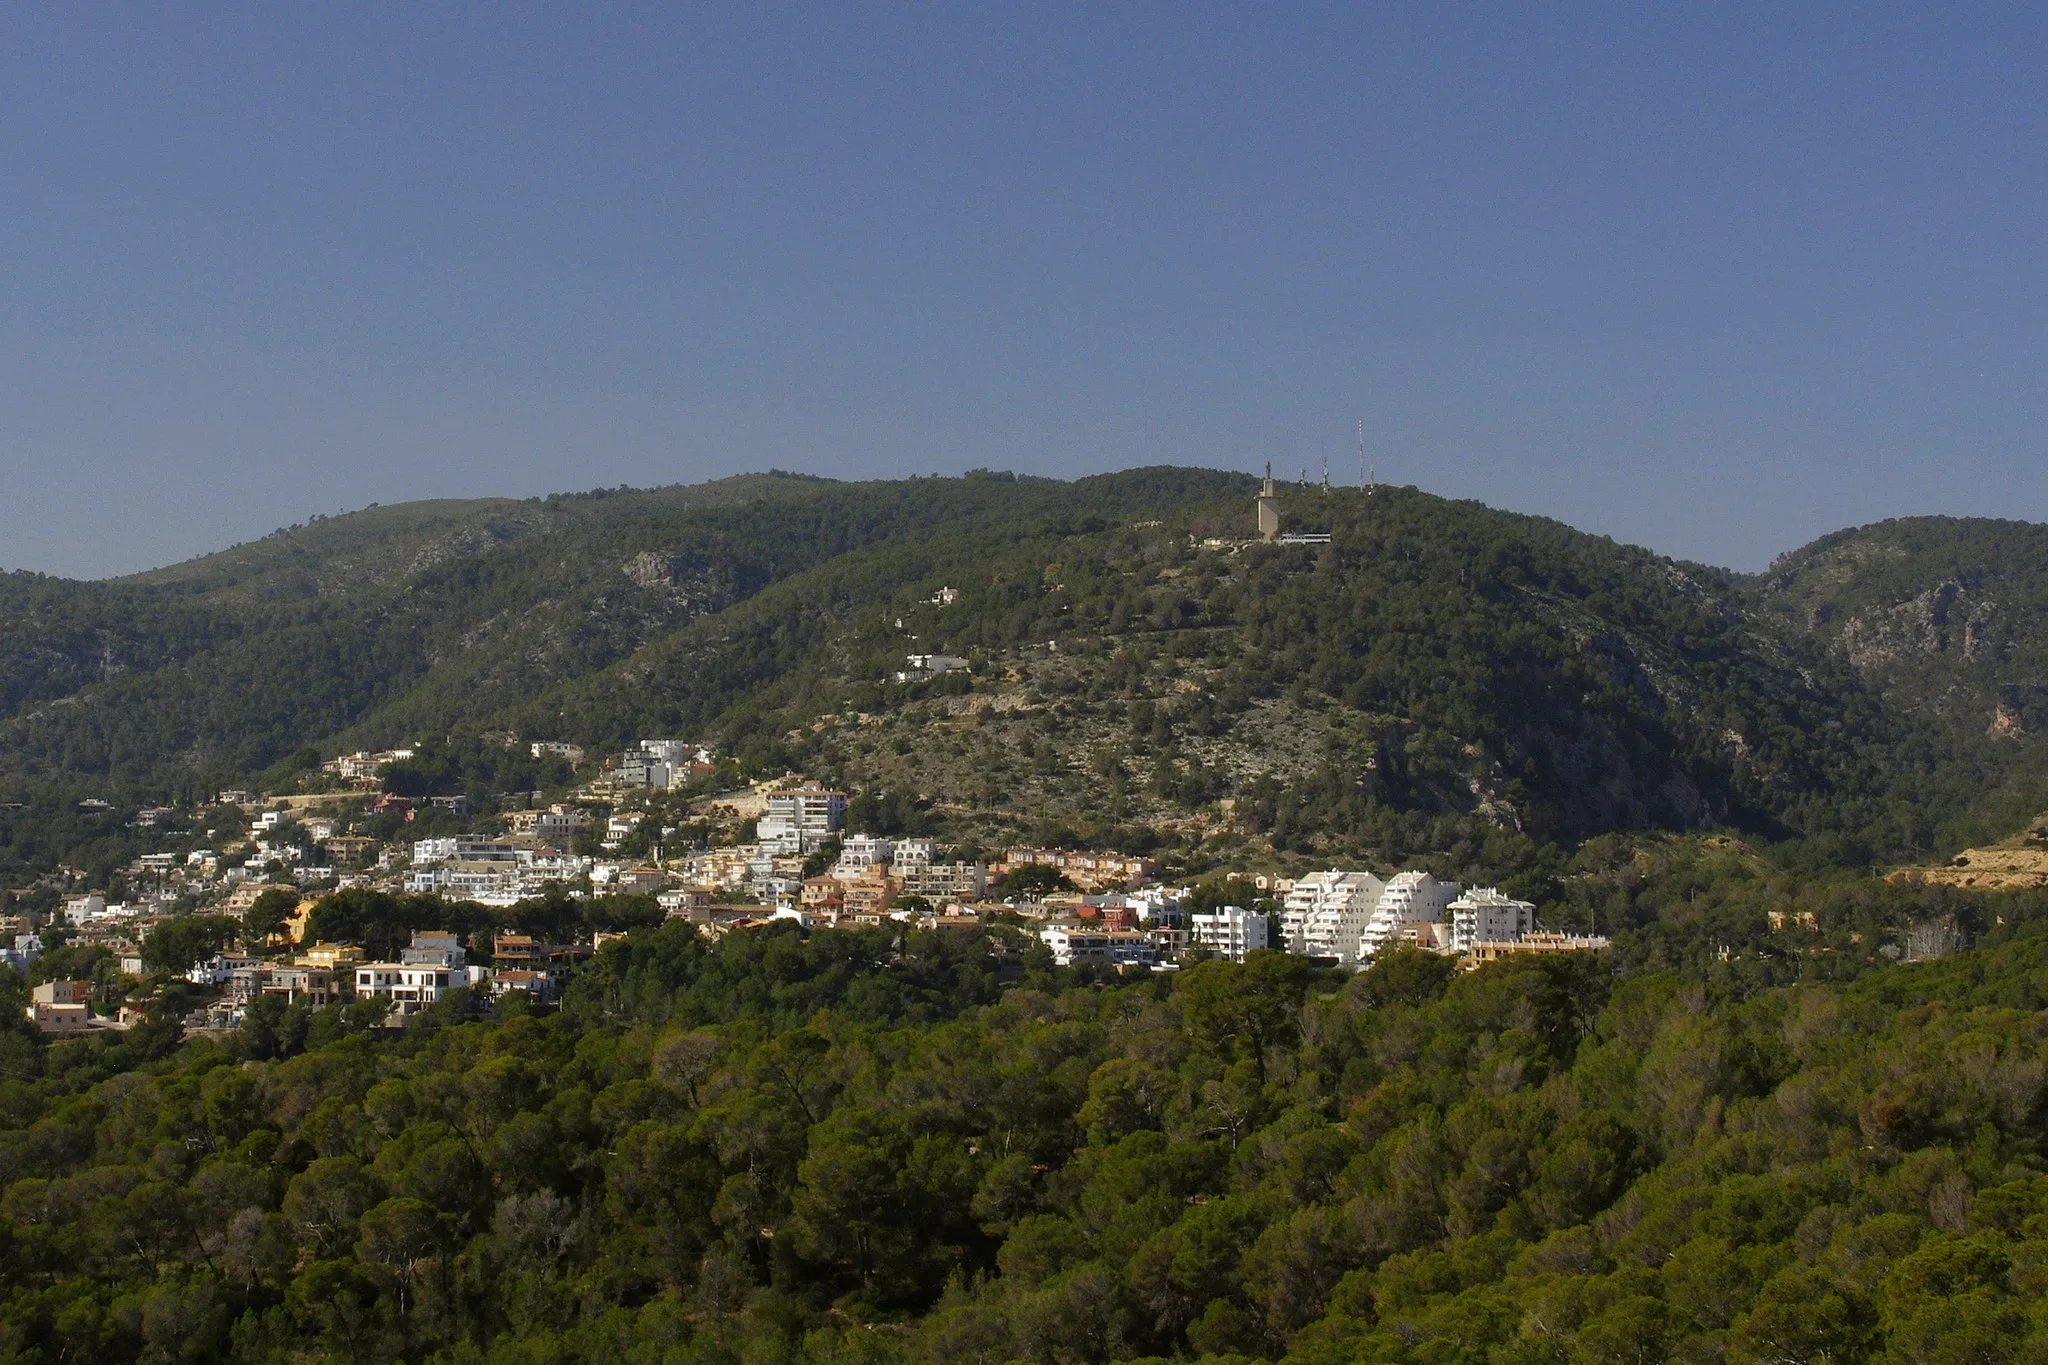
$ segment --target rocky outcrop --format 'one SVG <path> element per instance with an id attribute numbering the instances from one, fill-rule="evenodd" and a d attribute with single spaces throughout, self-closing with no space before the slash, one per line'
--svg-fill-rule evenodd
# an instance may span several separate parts
<path id="1" fill-rule="evenodd" d="M 1853 665 L 1862 673 L 1876 672 L 1895 665 L 1952 654 L 1970 662 L 1985 661 L 1993 652 L 1999 604 L 1959 578 L 1949 578 L 1908 600 L 1887 608 L 1869 608 L 1844 622 L 1837 640 Z"/>

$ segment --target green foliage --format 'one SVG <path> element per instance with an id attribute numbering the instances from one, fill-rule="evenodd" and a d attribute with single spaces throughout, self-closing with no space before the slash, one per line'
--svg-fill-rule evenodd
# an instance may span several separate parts
<path id="1" fill-rule="evenodd" d="M 1027 863 L 1013 868 L 1002 878 L 1000 889 L 1004 894 L 1021 899 L 1032 899 L 1056 891 L 1071 891 L 1075 889 L 1074 884 L 1066 875 L 1050 864 L 1040 863 Z"/>
<path id="2" fill-rule="evenodd" d="M 262 891 L 242 918 L 241 940 L 253 950 L 260 947 L 266 939 L 280 930 L 286 920 L 297 907 L 299 896 L 295 889 L 284 887 L 274 887 Z"/>
<path id="3" fill-rule="evenodd" d="M 153 972 L 182 973 L 198 963 L 211 958 L 236 942 L 245 928 L 242 921 L 230 916 L 195 915 L 166 920 L 150 932 L 141 945 L 141 957 L 145 968 Z"/>
<path id="4" fill-rule="evenodd" d="M 990 942 L 772 930 L 707 944 L 675 926 L 609 944 L 554 1014 L 437 1023 L 381 1038 L 331 1018 L 303 1049 L 99 1038 L 1 1051 L 0 1349 L 25 1359 L 632 1358 L 963 1360 L 2024 1360 L 2048 1345 L 2048 1161 L 2038 1148 L 2038 1017 L 2048 1000 L 2048 935 L 2020 931 L 1992 951 L 1734 996 L 1671 973 L 1615 977 L 1590 958 L 1527 959 L 1455 974 L 1424 954 L 1399 953 L 1346 981 L 1278 953 L 1115 987 L 1050 976 L 1041 990 L 1006 986 Z"/>

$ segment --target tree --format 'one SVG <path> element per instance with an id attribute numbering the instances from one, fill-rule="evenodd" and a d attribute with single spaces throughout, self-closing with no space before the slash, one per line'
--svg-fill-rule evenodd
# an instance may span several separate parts
<path id="1" fill-rule="evenodd" d="M 1202 962 L 1177 974 L 1173 989 L 1190 1033 L 1203 1045 L 1252 1062 L 1263 1085 L 1269 1050 L 1290 1044 L 1298 1035 L 1300 1006 L 1313 968 L 1300 956 L 1272 950 L 1255 950 L 1240 964 L 1221 961 Z"/>
<path id="2" fill-rule="evenodd" d="M 382 1272 L 396 1287 L 399 1314 L 408 1314 L 415 1284 L 441 1254 L 443 1229 L 431 1206 L 417 1199 L 402 1197 L 384 1201 L 362 1214 L 355 1249 L 358 1260 Z"/>
<path id="3" fill-rule="evenodd" d="M 1011 869 L 1002 880 L 1001 888 L 1006 894 L 1021 899 L 1033 899 L 1055 891 L 1072 891 L 1075 885 L 1064 873 L 1047 863 L 1027 863 Z"/>
<path id="4" fill-rule="evenodd" d="M 243 917 L 241 941 L 250 951 L 260 951 L 271 937 L 281 929 L 285 921 L 296 909 L 299 899 L 296 890 L 284 887 L 270 887 L 261 892 Z"/>
<path id="5" fill-rule="evenodd" d="M 242 931 L 242 923 L 230 916 L 187 916 L 166 921 L 151 931 L 140 947 L 144 966 L 156 972 L 181 973 L 223 951 Z"/>
<path id="6" fill-rule="evenodd" d="M 297 1239 L 317 1257 L 330 1258 L 343 1254 L 359 1236 L 357 1224 L 363 1213 L 379 1200 L 378 1183 L 353 1156 L 334 1156 L 316 1159 L 290 1181 L 281 1208 Z"/>

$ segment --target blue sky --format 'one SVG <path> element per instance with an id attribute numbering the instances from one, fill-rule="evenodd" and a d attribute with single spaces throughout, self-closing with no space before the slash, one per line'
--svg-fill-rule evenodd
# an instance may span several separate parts
<path id="1" fill-rule="evenodd" d="M 1555 517 L 1669 553 L 1749 569 L 1831 528 L 1920 511 L 2048 518 L 2044 332 L 2042 10 L 1807 6 L 840 5 L 15 7 L 0 17 L 0 566 L 97 576 L 163 563 L 367 502 L 686 482 L 769 465 L 855 478 L 1000 467 L 1057 475 L 1166 462 L 1356 475 L 1355 422 L 1362 415 L 1384 479 Z"/>

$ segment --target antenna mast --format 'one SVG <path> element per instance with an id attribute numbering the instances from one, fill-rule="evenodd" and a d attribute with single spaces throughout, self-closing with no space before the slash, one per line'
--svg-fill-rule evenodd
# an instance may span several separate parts
<path id="1" fill-rule="evenodd" d="M 1365 441 L 1363 418 L 1358 419 L 1358 445 L 1361 470 L 1361 482 L 1368 495 L 1376 491 L 1376 461 L 1369 461 Z"/>

